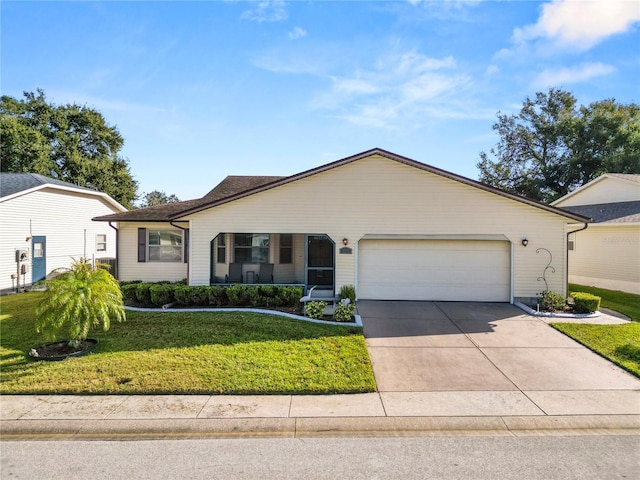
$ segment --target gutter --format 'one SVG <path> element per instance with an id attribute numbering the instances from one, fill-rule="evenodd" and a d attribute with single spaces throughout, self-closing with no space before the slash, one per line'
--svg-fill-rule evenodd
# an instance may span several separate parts
<path id="1" fill-rule="evenodd" d="M 566 262 L 566 295 L 568 298 L 569 294 L 569 279 L 568 281 L 569 272 L 568 274 L 569 268 L 569 260 L 568 241 L 569 235 L 582 231 L 586 230 L 588 227 L 588 222 L 585 222 L 583 227 L 579 229 L 568 232 L 567 231 L 566 238 L 567 236 L 565 245 L 567 249 Z"/>
<path id="2" fill-rule="evenodd" d="M 190 252 L 189 248 L 190 238 L 189 239 L 186 234 L 183 238 L 188 238 L 188 243 L 186 241 L 184 247 L 185 245 L 187 256 L 186 255 L 187 273 L 187 285 L 190 285 L 189 279 L 190 275 L 190 261 L 189 263 Z M 175 224 L 173 220 L 169 221 L 170 225 L 175 227 L 183 231 L 184 232 L 189 232 L 189 228 L 185 228 Z"/>
<path id="3" fill-rule="evenodd" d="M 113 225 L 111 221 L 108 222 L 109 227 L 110 227 L 115 230 L 116 234 L 116 242 L 115 249 L 116 247 L 115 255 L 116 259 L 115 260 L 115 267 L 116 273 L 115 278 L 118 279 L 119 275 L 119 229 Z"/>

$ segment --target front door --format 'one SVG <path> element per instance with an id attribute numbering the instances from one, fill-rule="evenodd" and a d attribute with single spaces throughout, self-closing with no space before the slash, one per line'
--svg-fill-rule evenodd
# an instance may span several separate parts
<path id="1" fill-rule="evenodd" d="M 334 289 L 334 270 L 335 244 L 327 235 L 307 235 L 307 241 L 306 264 L 306 285 L 308 289 L 316 285 L 316 290 L 330 290 L 332 296 Z"/>
<path id="2" fill-rule="evenodd" d="M 32 283 L 34 284 L 39 281 L 45 279 L 46 275 L 46 236 L 34 236 L 32 239 Z"/>

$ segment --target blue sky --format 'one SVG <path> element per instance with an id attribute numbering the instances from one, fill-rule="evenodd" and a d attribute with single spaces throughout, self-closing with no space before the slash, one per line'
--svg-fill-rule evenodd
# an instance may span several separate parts
<path id="1" fill-rule="evenodd" d="M 23 92 L 42 88 L 51 102 L 85 104 L 101 111 L 109 123 L 116 126 L 126 140 L 122 155 L 128 159 L 140 193 L 159 189 L 185 200 L 202 196 L 227 175 L 289 175 L 376 147 L 475 179 L 480 152 L 492 148 L 498 139 L 491 130 L 498 111 L 515 114 L 526 97 L 555 86 L 572 91 L 581 105 L 611 97 L 623 103 L 640 102 L 640 2 L 619 0 L 526 2 L 522 1 L 358 1 L 34 2 L 1 1 L 2 94 L 21 98 Z"/>

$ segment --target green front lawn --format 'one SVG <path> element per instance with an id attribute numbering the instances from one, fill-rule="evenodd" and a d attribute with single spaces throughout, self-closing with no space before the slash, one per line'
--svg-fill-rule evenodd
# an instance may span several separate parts
<path id="1" fill-rule="evenodd" d="M 606 358 L 639 377 L 640 377 L 640 296 L 628 293 L 572 284 L 569 289 L 574 292 L 587 292 L 601 297 L 603 307 L 625 314 L 633 320 L 630 324 L 618 325 L 597 325 L 566 323 L 551 323 L 553 327 L 562 332 Z"/>
<path id="2" fill-rule="evenodd" d="M 41 293 L 26 293 L 0 297 L 0 394 L 309 394 L 371 392 L 376 386 L 367 350 L 361 328 L 315 324 L 269 315 L 231 312 L 227 313 L 185 312 L 173 313 L 127 312 L 126 323 L 112 323 L 110 332 L 96 331 L 89 336 L 101 342 L 91 355 L 57 362 L 32 361 L 27 355 L 28 350 L 47 342 L 35 332 L 33 312 Z"/>

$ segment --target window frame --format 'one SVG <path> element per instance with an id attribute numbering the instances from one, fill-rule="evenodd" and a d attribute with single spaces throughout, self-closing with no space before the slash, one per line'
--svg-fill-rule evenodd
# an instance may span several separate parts
<path id="1" fill-rule="evenodd" d="M 233 244 L 234 262 L 237 263 L 253 264 L 268 263 L 269 261 L 270 245 L 270 235 L 266 233 L 233 233 Z M 258 245 L 254 245 L 256 239 L 261 237 L 263 240 L 266 239 L 266 244 Z M 238 240 L 243 237 L 250 240 L 247 242 L 242 242 L 246 244 L 239 244 Z"/>
<path id="2" fill-rule="evenodd" d="M 98 233 L 95 238 L 96 244 L 96 252 L 107 252 L 107 234 L 104 234 Z M 104 240 L 100 239 L 101 236 Z"/>
<path id="3" fill-rule="evenodd" d="M 160 263 L 182 263 L 184 260 L 184 231 L 177 229 L 163 229 L 147 229 L 147 240 L 146 244 L 147 262 Z M 171 234 L 173 238 L 179 238 L 180 241 L 179 245 L 164 245 L 161 243 L 163 234 Z M 166 258 L 162 259 L 163 255 L 162 248 L 168 251 L 168 248 L 172 248 L 175 253 L 169 256 L 165 253 Z M 156 244 L 151 244 L 152 237 L 154 237 L 157 232 L 160 243 Z M 152 249 L 157 249 L 161 252 L 158 255 L 152 254 Z M 178 252 L 176 247 L 180 247 Z"/>
<path id="4" fill-rule="evenodd" d="M 279 239 L 279 264 L 293 264 L 293 234 L 280 234 Z M 289 238 L 288 244 L 283 243 L 283 238 Z"/>
<path id="5" fill-rule="evenodd" d="M 226 250 L 227 246 L 226 237 L 226 233 L 220 233 L 216 238 L 216 263 L 221 264 L 226 264 Z"/>

